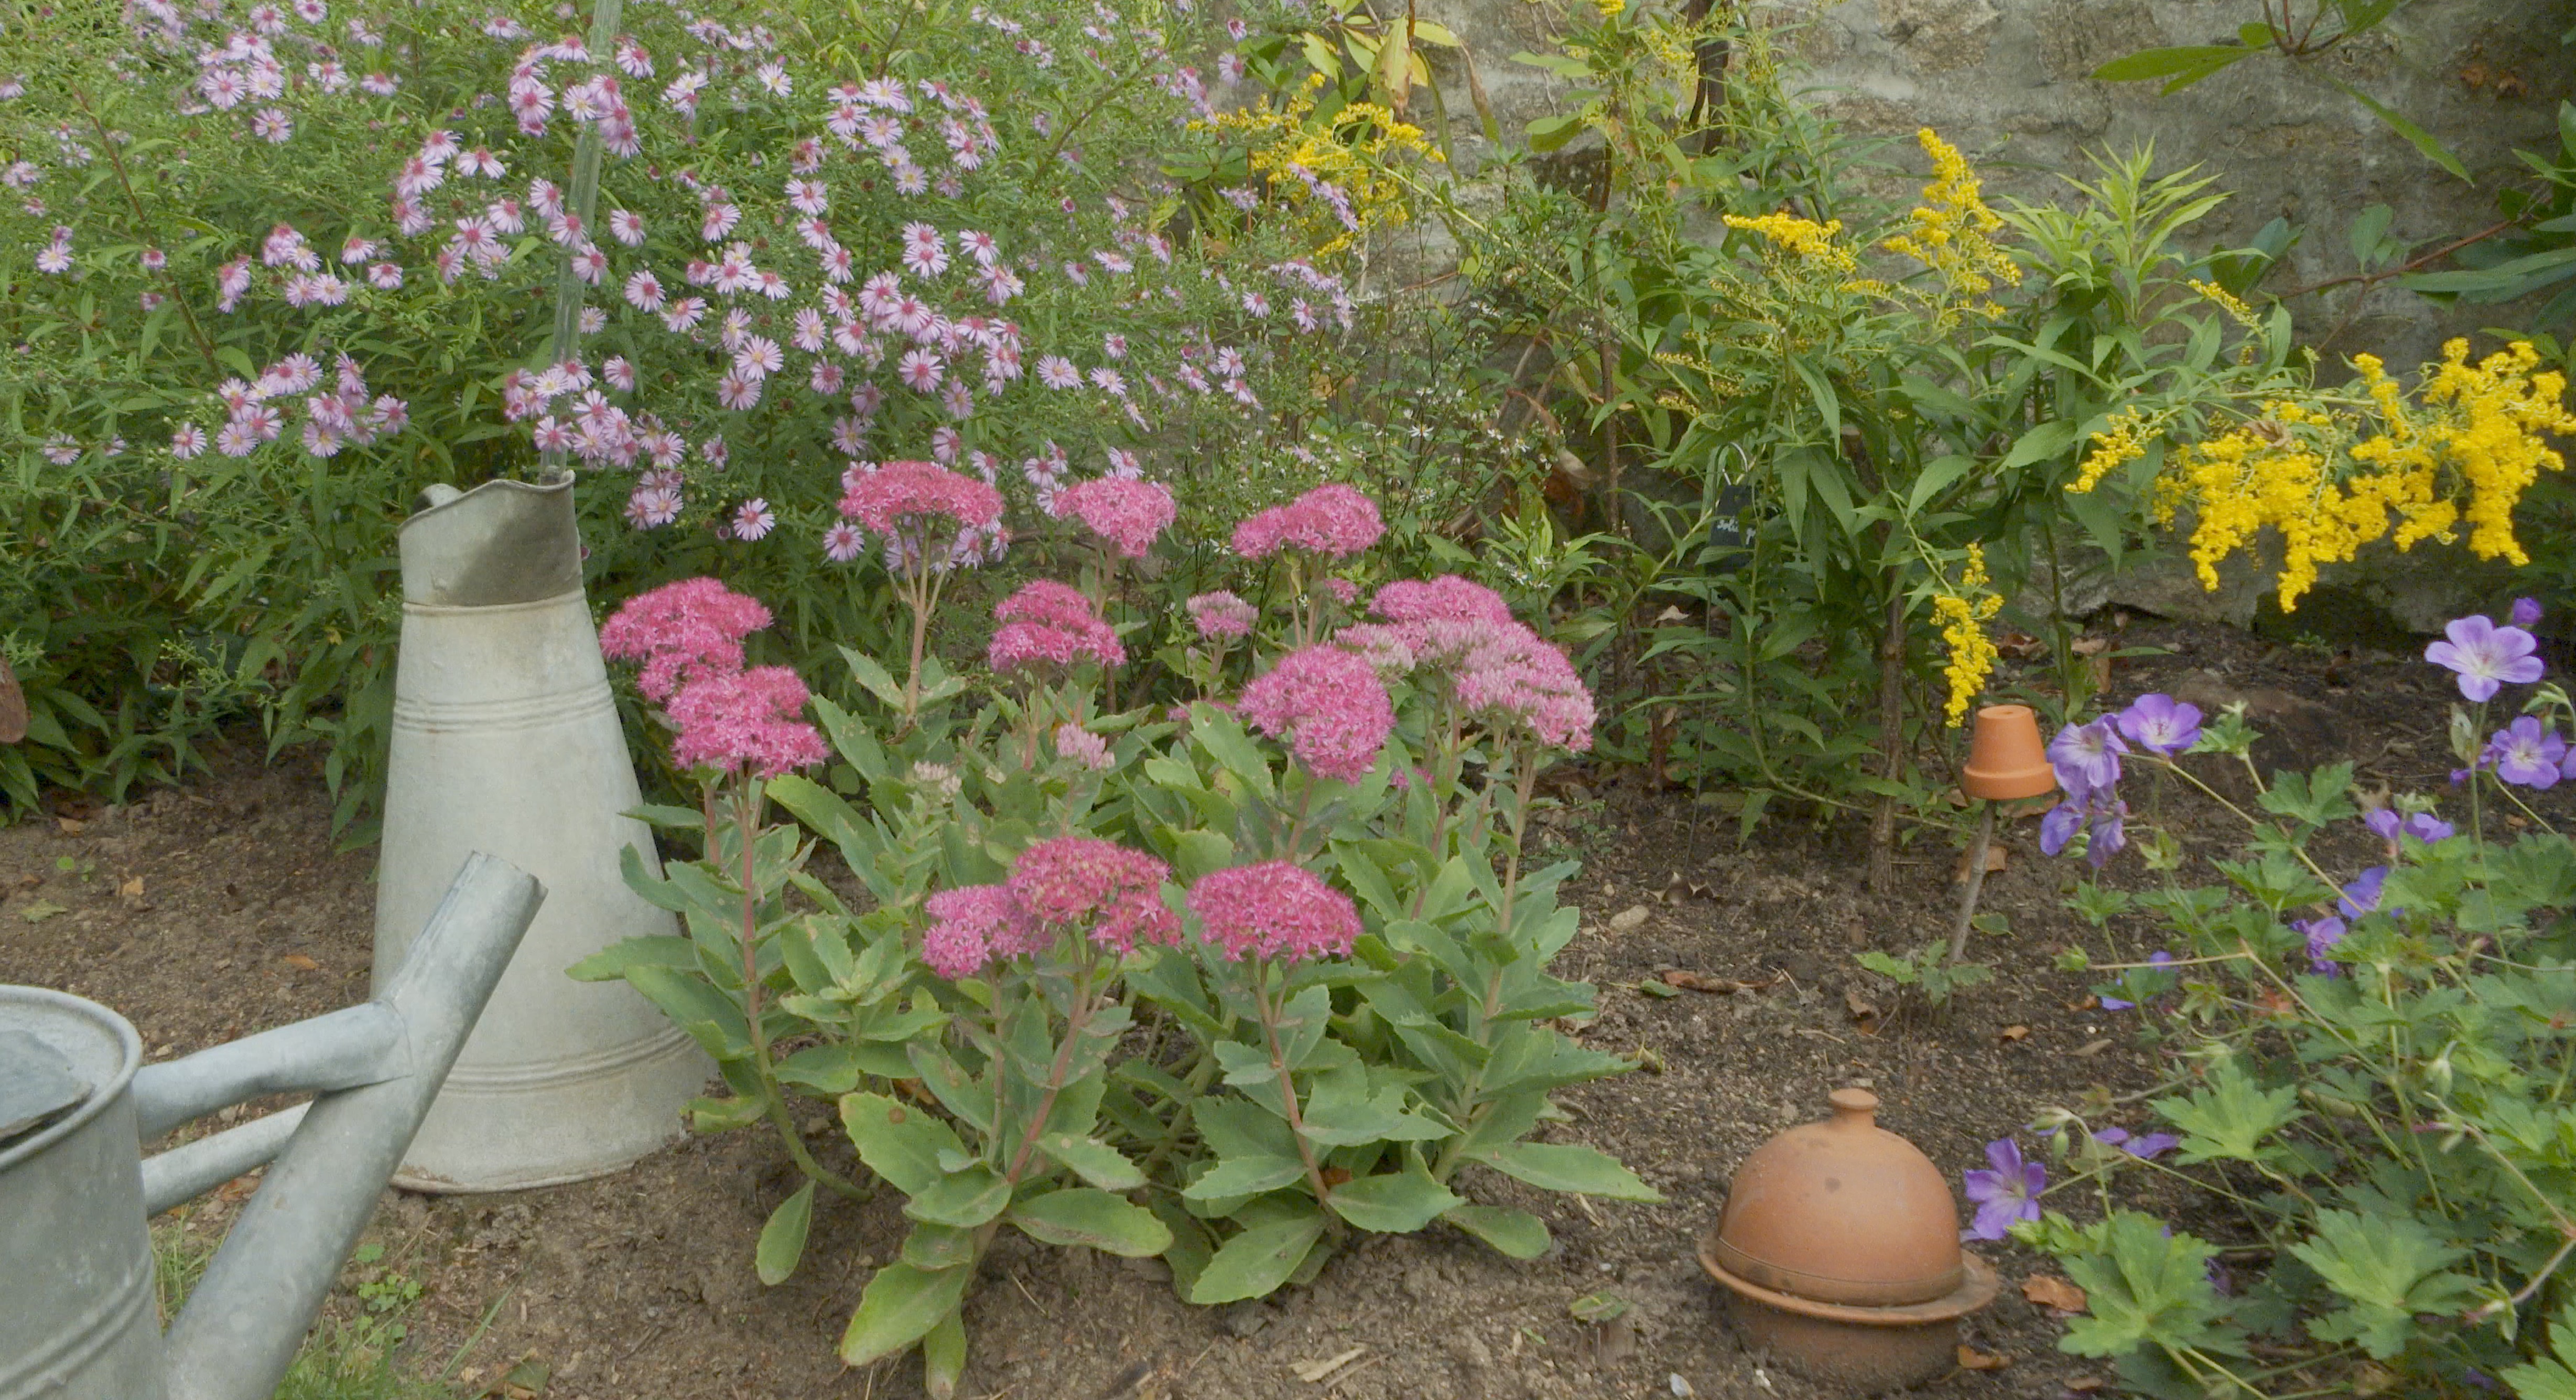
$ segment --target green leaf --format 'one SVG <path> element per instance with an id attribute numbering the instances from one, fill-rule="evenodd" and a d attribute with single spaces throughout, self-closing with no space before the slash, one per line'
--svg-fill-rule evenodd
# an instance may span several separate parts
<path id="1" fill-rule="evenodd" d="M 593 982 L 622 980 L 630 967 L 657 967 L 687 970 L 697 967 L 695 944 L 685 937 L 660 935 L 625 939 L 578 961 L 566 970 L 566 975 L 576 980 Z"/>
<path id="2" fill-rule="evenodd" d="M 1408 1233 L 1419 1230 L 1444 1213 L 1466 1203 L 1418 1168 L 1406 1171 L 1357 1177 L 1331 1189 L 1329 1206 L 1346 1221 L 1360 1229 L 1383 1233 Z"/>
<path id="3" fill-rule="evenodd" d="M 2474 1280 L 2445 1268 L 2469 1252 L 2445 1243 L 2414 1215 L 2379 1211 L 2369 1216 L 2342 1210 L 2319 1211 L 2312 1239 L 2289 1246 L 2348 1305 L 2309 1320 L 2309 1332 L 2328 1344 L 2357 1340 L 2372 1357 L 2384 1359 L 2403 1351 L 2416 1330 L 2415 1315 L 2455 1313 L 2476 1287 Z"/>
<path id="4" fill-rule="evenodd" d="M 718 1060 L 738 1060 L 752 1053 L 748 1027 L 740 1007 L 730 998 L 692 971 L 660 966 L 630 966 L 625 979 Z"/>
<path id="5" fill-rule="evenodd" d="M 816 1183 L 809 1179 L 771 1213 L 759 1235 L 755 1256 L 756 1273 L 763 1283 L 770 1286 L 781 1284 L 793 1274 L 801 1259 L 809 1231 Z"/>
<path id="6" fill-rule="evenodd" d="M 979 1226 L 999 1215 L 1011 1204 L 1013 1184 L 978 1160 L 958 1171 L 945 1175 L 922 1191 L 911 1193 L 903 1212 L 913 1220 L 962 1228 Z"/>
<path id="7" fill-rule="evenodd" d="M 939 1119 L 873 1092 L 845 1095 L 840 1102 L 842 1120 L 862 1160 L 869 1169 L 907 1195 L 917 1195 L 931 1188 L 943 1175 L 937 1163 L 941 1151 L 963 1152 L 963 1146 L 953 1129 Z"/>
<path id="8" fill-rule="evenodd" d="M 821 1045 L 798 1051 L 779 1064 L 775 1076 L 783 1082 L 796 1084 L 826 1095 L 840 1095 L 855 1089 L 862 1072 L 857 1047 L 845 1045 Z"/>
<path id="9" fill-rule="evenodd" d="M 1523 1260 L 1539 1258 L 1550 1247 L 1551 1237 L 1545 1223 L 1536 1216 L 1524 1211 L 1464 1203 L 1443 1212 L 1442 1219 L 1477 1238 L 1508 1257 Z"/>
<path id="10" fill-rule="evenodd" d="M 1470 1156 L 1507 1175 L 1541 1188 L 1646 1203 L 1660 1203 L 1664 1198 L 1612 1157 L 1586 1145 L 1518 1142 L 1483 1148 Z"/>
<path id="11" fill-rule="evenodd" d="M 859 1366 L 899 1353 L 921 1339 L 957 1308 L 973 1276 L 972 1267 L 961 1267 L 930 1272 L 899 1262 L 880 1269 L 870 1278 L 838 1350 L 846 1365 Z"/>
<path id="12" fill-rule="evenodd" d="M 1207 1262 L 1189 1292 L 1189 1302 L 1205 1306 L 1264 1296 L 1281 1286 L 1296 1270 L 1325 1231 L 1325 1221 L 1320 1212 L 1312 1212 L 1255 1226 L 1228 1240 Z"/>
<path id="13" fill-rule="evenodd" d="M 2511 1393 L 2521 1400 L 2576 1400 L 2576 1301 L 2572 1301 L 2559 1311 L 2548 1327 L 2552 1355 L 2502 1371 L 2501 1377 Z"/>
<path id="14" fill-rule="evenodd" d="M 2082 1234 L 2083 1249 L 2058 1254 L 2069 1278 L 2086 1291 L 2089 1314 L 2072 1320 L 2058 1347 L 2071 1354 L 2096 1357 L 2119 1356 L 2149 1345 L 2175 1349 L 2206 1346 L 2223 1341 L 2223 1335 L 2213 1324 L 2221 1305 L 2206 1269 L 2217 1248 L 2183 1231 L 2167 1235 L 2165 1222 L 2137 1212 L 2122 1211 Z"/>
<path id="15" fill-rule="evenodd" d="M 2089 76 L 2100 81 L 2121 82 L 2170 79 L 2163 92 L 2168 94 L 2201 80 L 2262 50 L 2242 45 L 2202 45 L 2151 49 L 2130 54 L 2096 68 Z"/>
<path id="16" fill-rule="evenodd" d="M 1255 1195 L 1297 1182 L 1304 1177 L 1303 1161 L 1295 1157 L 1274 1155 L 1225 1158 L 1181 1192 L 1182 1196 L 1191 1200 L 1218 1201 Z"/>
<path id="17" fill-rule="evenodd" d="M 1170 1230 L 1150 1211 L 1106 1191 L 1089 1188 L 1070 1188 L 1023 1200 L 1011 1207 L 1007 1218 L 1026 1233 L 1042 1242 L 1063 1246 L 1083 1246 L 1126 1257 L 1151 1257 L 1159 1254 L 1173 1242 Z"/>
<path id="18" fill-rule="evenodd" d="M 960 1309 L 952 1309 L 921 1341 L 924 1364 L 924 1387 L 931 1400 L 951 1400 L 962 1377 L 967 1355 L 967 1338 Z"/>
<path id="19" fill-rule="evenodd" d="M 2285 1085 L 2268 1091 L 2257 1087 L 2236 1063 L 2225 1060 L 2211 1072 L 2208 1086 L 2186 1098 L 2167 1098 L 2154 1101 L 2151 1107 L 2184 1133 L 2176 1163 L 2186 1165 L 2215 1160 L 2270 1161 L 2284 1152 L 2278 1144 L 2266 1144 L 2265 1139 L 2305 1114 L 2296 1107 L 2297 1087 Z"/>
<path id="20" fill-rule="evenodd" d="M 2440 168 L 2465 182 L 2474 182 L 2465 167 L 2455 155 L 2436 138 L 2412 121 L 2348 83 L 2336 78 L 2325 77 L 2329 84 L 2361 104 Z"/>
<path id="21" fill-rule="evenodd" d="M 763 1120 L 766 1114 L 766 1101 L 759 1097 L 723 1099 L 702 1097 L 691 1101 L 688 1108 L 694 1130 L 703 1133 L 715 1133 L 737 1129 Z"/>
<path id="22" fill-rule="evenodd" d="M 902 1261 L 924 1270 L 933 1271 L 972 1263 L 976 1257 L 976 1231 L 940 1225 L 916 1222 L 907 1233 L 898 1253 Z"/>
<path id="23" fill-rule="evenodd" d="M 1128 1191 L 1145 1184 L 1145 1176 L 1128 1158 L 1097 1138 L 1061 1133 L 1046 1133 L 1037 1138 L 1037 1147 L 1050 1158 L 1071 1170 L 1091 1185 L 1109 1191 Z"/>

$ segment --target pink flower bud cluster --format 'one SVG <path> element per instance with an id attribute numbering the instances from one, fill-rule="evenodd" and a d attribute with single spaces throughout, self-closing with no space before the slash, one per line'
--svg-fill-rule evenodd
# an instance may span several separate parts
<path id="1" fill-rule="evenodd" d="M 1058 756 L 1095 771 L 1105 771 L 1112 767 L 1112 758 L 1105 738 L 1076 724 L 1066 723 L 1058 726 L 1053 733 L 1053 743 Z"/>
<path id="2" fill-rule="evenodd" d="M 733 592 L 715 578 L 698 577 L 669 584 L 629 598 L 602 627 L 599 636 L 602 653 L 613 659 L 643 661 L 638 688 L 654 701 L 668 701 L 680 687 L 698 676 L 739 671 L 744 664 L 742 638 L 771 624 L 771 612 L 756 600 Z"/>
<path id="3" fill-rule="evenodd" d="M 1189 891 L 1186 904 L 1204 927 L 1205 938 L 1231 962 L 1251 957 L 1294 962 L 1325 956 L 1348 956 L 1362 927 L 1352 900 L 1306 869 L 1286 861 L 1271 861 L 1216 871 L 1199 880 Z"/>
<path id="4" fill-rule="evenodd" d="M 1052 497 L 1051 513 L 1060 518 L 1075 519 L 1111 544 L 1124 559 L 1142 559 L 1162 532 L 1176 519 L 1176 505 L 1170 489 L 1158 483 L 1108 476 L 1061 488 Z"/>
<path id="5" fill-rule="evenodd" d="M 1507 726 L 1525 726 L 1545 743 L 1579 752 L 1589 749 L 1596 714 L 1591 695 L 1564 654 L 1514 618 L 1500 595 L 1459 576 L 1444 576 L 1433 580 L 1390 583 L 1373 599 L 1372 610 L 1387 622 L 1345 627 L 1336 640 L 1358 652 L 1379 675 L 1391 677 L 1422 670 L 1441 673 L 1462 707 Z"/>
<path id="6" fill-rule="evenodd" d="M 1141 942 L 1170 944 L 1179 938 L 1179 919 L 1162 903 L 1161 890 L 1171 873 L 1166 864 L 1150 855 L 1097 838 L 1068 836 L 1039 842 L 1022 852 L 1006 884 L 1022 909 L 1041 924 L 1061 928 L 1084 928 L 1093 943 L 1125 954 Z"/>
<path id="7" fill-rule="evenodd" d="M 1248 560 L 1260 560 L 1287 546 L 1335 558 L 1349 558 L 1371 547 L 1383 536 L 1385 528 L 1375 503 L 1358 489 L 1337 482 L 1316 487 L 1291 503 L 1260 512 L 1238 525 L 1231 540 L 1235 553 Z"/>
<path id="8" fill-rule="evenodd" d="M 1336 645 L 1320 644 L 1289 653 L 1274 668 L 1247 686 L 1236 709 L 1244 718 L 1265 733 L 1289 743 L 1296 757 L 1315 775 L 1354 783 L 1372 770 L 1394 724 L 1392 704 L 1382 682 L 1366 660 Z"/>
<path id="9" fill-rule="evenodd" d="M 1003 509 L 1003 498 L 994 486 L 925 461 L 889 461 L 873 470 L 847 473 L 840 513 L 881 534 L 894 534 L 907 520 L 917 527 L 943 517 L 962 529 L 979 529 L 996 523 Z"/>
<path id="10" fill-rule="evenodd" d="M 995 618 L 1002 623 L 988 647 L 988 664 L 999 673 L 1039 665 L 1065 669 L 1088 659 L 1107 667 L 1122 665 L 1126 656 L 1113 628 L 1099 616 L 1089 599 L 1074 587 L 1052 580 L 1036 580 L 1024 586 L 995 607 Z"/>
<path id="11" fill-rule="evenodd" d="M 1230 591 L 1217 591 L 1190 597 L 1184 605 L 1200 636 L 1207 641 L 1229 641 L 1248 636 L 1258 615 L 1252 605 Z"/>
<path id="12" fill-rule="evenodd" d="M 971 975 L 993 957 L 1007 957 L 1035 951 L 1044 945 L 1038 926 L 1005 885 L 963 886 L 931 895 L 924 906 L 933 921 L 923 935 L 923 959 L 935 974 L 952 981 Z"/>
<path id="13" fill-rule="evenodd" d="M 684 767 L 748 768 L 766 778 L 824 761 L 829 754 L 817 730 L 800 718 L 810 695 L 792 669 L 774 666 L 744 669 L 743 637 L 770 624 L 772 614 L 756 600 L 731 591 L 714 578 L 700 577 L 669 584 L 627 600 L 600 630 L 601 649 L 608 657 L 643 661 L 638 687 L 649 697 L 663 703 L 678 732 L 673 745 L 673 759 Z"/>

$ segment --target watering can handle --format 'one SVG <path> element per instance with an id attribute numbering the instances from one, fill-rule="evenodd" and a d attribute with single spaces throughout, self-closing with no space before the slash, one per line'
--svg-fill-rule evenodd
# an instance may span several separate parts
<path id="1" fill-rule="evenodd" d="M 312 1103 L 167 1333 L 166 1364 L 169 1400 L 268 1400 L 284 1375 L 313 1319 L 545 896 L 536 879 L 496 858 L 479 853 L 468 857 L 444 899 L 372 1006 L 392 1015 L 399 1043 L 382 1045 L 376 1069 L 397 1053 L 405 1058 L 407 1072 L 323 1094 Z M 344 1023 L 338 1052 L 368 1047 L 386 1023 L 373 1015 Z M 207 1157 L 268 1146 L 236 1129 L 233 1145 Z M 183 1162 L 163 1171 L 165 1186 L 194 1173 Z M 284 1125 L 265 1119 L 250 1126 L 271 1137 Z"/>

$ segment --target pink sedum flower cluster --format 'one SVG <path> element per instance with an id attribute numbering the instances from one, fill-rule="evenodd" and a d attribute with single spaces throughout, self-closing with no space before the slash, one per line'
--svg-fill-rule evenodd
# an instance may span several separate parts
<path id="1" fill-rule="evenodd" d="M 1003 510 L 1003 498 L 994 486 L 925 461 L 889 461 L 870 471 L 848 472 L 839 513 L 880 534 L 895 534 L 907 524 L 917 528 L 945 518 L 961 529 L 981 529 L 997 523 Z"/>
<path id="2" fill-rule="evenodd" d="M 1200 637 L 1211 642 L 1237 640 L 1249 635 L 1258 615 L 1252 605 L 1230 591 L 1217 591 L 1190 597 L 1184 605 Z"/>
<path id="3" fill-rule="evenodd" d="M 1108 771 L 1114 764 L 1106 739 L 1076 724 L 1064 722 L 1053 731 L 1053 744 L 1059 757 L 1095 771 Z"/>
<path id="4" fill-rule="evenodd" d="M 1483 621 L 1505 626 L 1515 621 L 1504 599 L 1495 591 L 1456 575 L 1445 575 L 1429 580 L 1398 580 L 1382 587 L 1372 601 L 1371 612 L 1389 622 L 1399 624 L 1438 621 Z"/>
<path id="5" fill-rule="evenodd" d="M 940 977 L 953 981 L 972 975 L 995 957 L 1007 957 L 1035 951 L 1044 944 L 1037 925 L 1005 885 L 963 886 L 930 895 L 924 906 L 933 921 L 923 934 L 923 961 Z"/>
<path id="6" fill-rule="evenodd" d="M 1272 670 L 1247 685 L 1235 709 L 1261 731 L 1290 744 L 1297 758 L 1316 775 L 1354 783 L 1372 771 L 1394 725 L 1393 706 L 1381 680 L 1365 659 L 1340 647 L 1325 643 L 1286 654 Z"/>
<path id="7" fill-rule="evenodd" d="M 638 685 L 649 698 L 662 702 L 678 732 L 673 744 L 673 759 L 685 767 L 747 768 L 765 778 L 824 761 L 829 754 L 817 730 L 800 718 L 810 695 L 792 669 L 775 666 L 744 669 L 743 637 L 770 625 L 771 613 L 756 600 L 733 592 L 716 579 L 702 577 L 675 582 L 628 599 L 600 630 L 601 649 L 610 658 L 642 661 Z"/>
<path id="8" fill-rule="evenodd" d="M 1291 962 L 1349 954 L 1362 927 L 1352 900 L 1311 872 L 1288 861 L 1272 861 L 1215 871 L 1190 888 L 1186 904 L 1204 927 L 1205 938 L 1230 961 L 1259 958 Z"/>
<path id="9" fill-rule="evenodd" d="M 1358 489 L 1337 482 L 1314 488 L 1290 504 L 1265 510 L 1239 523 L 1232 537 L 1233 552 L 1248 560 L 1263 560 L 1283 548 L 1294 547 L 1332 558 L 1349 558 L 1373 546 L 1386 531 L 1375 503 Z"/>
<path id="10" fill-rule="evenodd" d="M 613 659 L 642 661 L 638 688 L 652 700 L 668 702 L 680 687 L 697 676 L 738 671 L 744 665 L 742 638 L 771 624 L 771 612 L 757 600 L 733 592 L 715 578 L 699 577 L 668 584 L 630 598 L 602 627 L 598 638 L 604 654 Z"/>
<path id="11" fill-rule="evenodd" d="M 679 731 L 673 745 L 673 760 L 683 766 L 728 769 L 745 766 L 765 779 L 826 761 L 829 752 L 816 729 L 800 718 L 809 697 L 806 686 L 790 668 L 767 665 L 737 672 L 702 675 L 682 687 L 667 708 Z"/>
<path id="12" fill-rule="evenodd" d="M 1092 943 L 1124 954 L 1140 943 L 1176 943 L 1180 932 L 1178 917 L 1162 903 L 1161 890 L 1171 873 L 1166 864 L 1150 855 L 1093 837 L 1067 836 L 1039 842 L 1021 853 L 1006 886 L 1027 913 L 1044 925 L 1066 928 L 1085 927 Z"/>
<path id="13" fill-rule="evenodd" d="M 1440 673 L 1462 707 L 1504 727 L 1523 726 L 1544 743 L 1578 752 L 1589 750 L 1596 713 L 1592 697 L 1565 654 L 1512 617 L 1501 596 L 1462 577 L 1447 576 L 1427 581 L 1390 583 L 1373 599 L 1372 610 L 1386 622 L 1345 627 L 1337 640 L 1358 652 L 1378 674 L 1391 677 L 1424 670 Z"/>
<path id="14" fill-rule="evenodd" d="M 1054 494 L 1050 511 L 1059 518 L 1075 519 L 1113 546 L 1122 558 L 1142 559 L 1162 532 L 1176 520 L 1176 505 L 1170 489 L 1158 483 L 1108 476 L 1064 487 Z"/>
<path id="15" fill-rule="evenodd" d="M 1037 580 L 1026 585 L 995 607 L 995 618 L 1002 623 L 988 647 L 988 663 L 998 673 L 1043 666 L 1066 669 L 1086 660 L 1108 667 L 1123 665 L 1126 656 L 1113 628 L 1101 618 L 1089 599 L 1074 587 L 1053 580 Z"/>

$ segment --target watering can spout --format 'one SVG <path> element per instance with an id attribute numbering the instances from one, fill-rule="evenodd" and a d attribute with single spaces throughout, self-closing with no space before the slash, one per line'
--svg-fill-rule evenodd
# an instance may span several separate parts
<path id="1" fill-rule="evenodd" d="M 423 509 L 401 528 L 400 547 L 405 603 L 417 605 L 467 607 L 534 603 L 578 591 L 581 585 L 581 559 L 570 477 L 535 483 L 499 479 L 465 491 L 440 484 L 422 492 Z"/>

